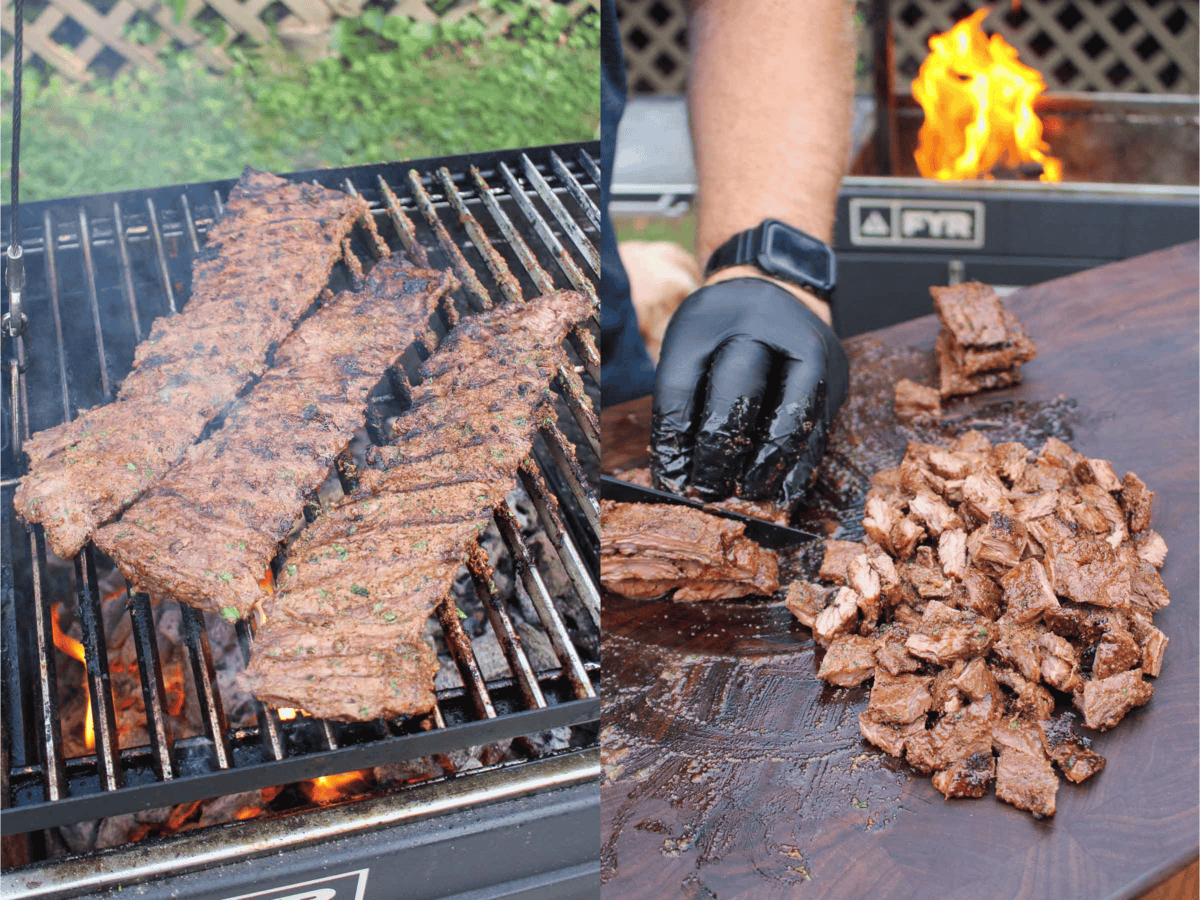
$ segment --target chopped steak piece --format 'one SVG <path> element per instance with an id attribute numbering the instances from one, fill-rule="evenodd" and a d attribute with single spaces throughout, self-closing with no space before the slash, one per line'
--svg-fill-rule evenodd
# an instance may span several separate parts
<path id="1" fill-rule="evenodd" d="M 974 615 L 956 610 L 937 600 L 930 600 L 917 631 L 910 636 L 905 645 L 910 654 L 938 665 L 944 665 L 955 660 L 964 659 L 984 653 L 995 639 L 996 630 L 993 624 Z"/>
<path id="2" fill-rule="evenodd" d="M 931 287 L 935 310 L 941 322 L 937 346 L 942 397 L 1008 385 L 1020 381 L 1019 365 L 1036 357 L 1036 349 L 1019 321 L 1007 310 L 994 290 L 978 282 L 950 287 Z"/>
<path id="3" fill-rule="evenodd" d="M 1066 639 L 1052 633 L 1045 633 L 1040 636 L 1036 644 L 1041 659 L 1040 672 L 1042 680 L 1045 684 L 1067 693 L 1071 692 L 1082 682 L 1077 656 L 1073 647 Z"/>
<path id="4" fill-rule="evenodd" d="M 931 492 L 921 491 L 909 501 L 909 509 L 912 516 L 924 525 L 929 534 L 936 537 L 948 530 L 961 530 L 963 526 L 962 520 L 941 498 Z"/>
<path id="5" fill-rule="evenodd" d="M 947 768 L 934 774 L 932 778 L 933 785 L 949 799 L 962 797 L 977 798 L 985 796 L 991 783 L 995 778 L 995 760 L 991 753 L 980 752 L 954 762 Z"/>
<path id="6" fill-rule="evenodd" d="M 1010 570 L 1001 580 L 1006 617 L 1019 624 L 1027 624 L 1038 621 L 1048 610 L 1058 607 L 1058 602 L 1041 561 L 1031 558 L 1023 561 Z"/>
<path id="7" fill-rule="evenodd" d="M 430 317 L 455 282 L 447 273 L 409 268 L 394 258 L 381 261 L 372 271 L 362 292 L 343 292 L 298 327 L 280 346 L 274 365 L 254 389 L 232 407 L 222 428 L 207 440 L 190 448 L 184 459 L 131 506 L 121 521 L 98 530 L 95 544 L 110 556 L 137 588 L 157 597 L 167 596 L 233 619 L 247 616 L 253 605 L 270 595 L 261 583 L 273 557 L 300 515 L 307 497 L 322 483 L 334 461 L 364 422 L 367 395 L 404 351 L 428 329 Z"/>
<path id="8" fill-rule="evenodd" d="M 1126 473 L 1121 484 L 1121 506 L 1127 517 L 1128 527 L 1131 534 L 1138 534 L 1149 528 L 1151 517 L 1151 509 L 1154 493 L 1148 489 L 1144 482 L 1133 473 Z"/>
<path id="9" fill-rule="evenodd" d="M 1142 669 L 1134 669 L 1101 679 L 1094 679 L 1085 683 L 1081 692 L 1075 692 L 1075 706 L 1084 713 L 1084 720 L 1087 727 L 1103 731 L 1118 724 L 1130 709 L 1146 704 L 1153 693 L 1153 686 L 1142 679 Z"/>
<path id="10" fill-rule="evenodd" d="M 993 724 L 991 734 L 993 750 L 1000 752 L 1006 748 L 1034 756 L 1041 756 L 1044 752 L 1041 732 L 1038 726 L 1029 718 L 1018 711 L 1010 710 L 1006 715 Z"/>
<path id="11" fill-rule="evenodd" d="M 977 568 L 969 566 L 962 579 L 966 592 L 961 601 L 962 607 L 986 618 L 993 619 L 999 617 L 1002 592 L 995 582 Z"/>
<path id="12" fill-rule="evenodd" d="M 990 516 L 987 524 L 970 535 L 968 546 L 971 552 L 972 561 L 990 562 L 1005 567 L 1015 567 L 1020 561 L 1027 541 L 1027 530 L 1019 519 L 1013 518 L 999 512 L 994 512 Z"/>
<path id="13" fill-rule="evenodd" d="M 906 725 L 896 725 L 878 721 L 869 710 L 864 710 L 858 717 L 860 731 L 864 739 L 890 755 L 897 757 L 902 757 L 909 742 L 925 733 L 924 722 L 920 719 Z"/>
<path id="14" fill-rule="evenodd" d="M 1013 668 L 1025 678 L 1035 683 L 1039 682 L 1041 675 L 1041 655 L 1037 648 L 1037 642 L 1043 633 L 1038 627 L 1017 625 L 1008 619 L 1001 619 L 992 627 L 999 633 L 992 649 L 995 658 Z"/>
<path id="15" fill-rule="evenodd" d="M 1161 570 L 1168 552 L 1168 548 L 1165 542 L 1157 532 L 1150 530 L 1142 533 L 1133 541 L 1138 557 Z"/>
<path id="16" fill-rule="evenodd" d="M 858 595 L 858 605 L 863 617 L 862 621 L 868 629 L 873 629 L 879 617 L 882 585 L 879 573 L 871 564 L 867 555 L 863 552 L 852 563 L 848 572 L 849 585 Z"/>
<path id="17" fill-rule="evenodd" d="M 633 599 L 650 599 L 675 589 L 675 600 L 690 601 L 734 598 L 755 594 L 772 594 L 779 588 L 777 556 L 744 536 L 745 524 L 682 506 L 602 502 L 601 573 L 604 587 Z"/>
<path id="18" fill-rule="evenodd" d="M 901 419 L 939 416 L 941 411 L 941 399 L 938 389 L 919 384 L 907 378 L 903 378 L 895 383 L 895 398 L 894 409 L 896 417 Z"/>
<path id="19" fill-rule="evenodd" d="M 994 347 L 1004 344 L 1010 339 L 1009 330 L 1002 314 L 1003 306 L 997 294 L 991 287 L 978 282 L 969 282 L 949 287 L 934 286 L 930 288 L 935 311 L 943 327 L 949 331 L 961 345 L 969 347 Z"/>
<path id="20" fill-rule="evenodd" d="M 1057 491 L 1043 491 L 1030 496 L 1018 498 L 1013 501 L 1017 518 L 1028 524 L 1028 522 L 1054 513 L 1060 504 L 1061 498 Z"/>
<path id="21" fill-rule="evenodd" d="M 1110 493 L 1098 485 L 1092 484 L 1084 484 L 1077 489 L 1080 499 L 1102 516 L 1106 524 L 1105 531 L 1110 531 L 1117 527 L 1125 524 L 1124 515 L 1119 505 Z"/>
<path id="22" fill-rule="evenodd" d="M 1101 679 L 1138 667 L 1141 662 L 1141 648 L 1133 636 L 1119 626 L 1105 632 L 1096 648 L 1092 669 L 1093 677 Z"/>
<path id="23" fill-rule="evenodd" d="M 1037 818 L 1054 816 L 1056 808 L 1056 798 L 1059 782 L 1048 759 L 1042 754 L 1034 755 L 1007 748 L 1000 750 L 996 771 L 996 794 L 998 798 L 1019 808 L 1030 812 Z"/>
<path id="24" fill-rule="evenodd" d="M 884 673 L 877 672 L 872 689 L 868 709 L 875 721 L 900 725 L 913 722 L 924 716 L 933 703 L 930 691 L 931 676 L 904 675 L 891 677 Z"/>
<path id="25" fill-rule="evenodd" d="M 838 585 L 846 584 L 847 574 L 850 564 L 856 557 L 864 552 L 864 545 L 857 542 L 830 540 L 826 542 L 824 557 L 818 575 L 821 580 Z"/>
<path id="26" fill-rule="evenodd" d="M 853 631 L 858 612 L 859 596 L 852 588 L 842 587 L 838 592 L 833 602 L 822 610 L 815 622 L 813 628 L 814 637 L 818 644 L 828 647 L 837 636 Z"/>
<path id="27" fill-rule="evenodd" d="M 1015 509 L 1007 498 L 1007 490 L 997 477 L 988 472 L 974 473 L 964 480 L 962 488 L 964 500 L 963 509 L 980 522 L 988 522 L 992 515 L 999 514 L 1010 517 L 1015 515 Z"/>
<path id="28" fill-rule="evenodd" d="M 879 668 L 892 675 L 918 671 L 921 667 L 921 661 L 907 652 L 905 645 L 910 633 L 906 627 L 894 625 L 884 632 L 878 641 L 876 652 L 876 662 Z"/>
<path id="29" fill-rule="evenodd" d="M 826 652 L 818 672 L 818 677 L 833 685 L 844 687 L 857 686 L 874 674 L 875 661 L 874 656 L 875 640 L 857 635 L 842 635 L 832 642 Z"/>
<path id="30" fill-rule="evenodd" d="M 908 741 L 906 749 L 906 758 L 913 767 L 923 772 L 931 772 L 945 768 L 955 761 L 979 753 L 991 754 L 991 727 L 999 712 L 996 698 L 988 697 L 980 701 L 972 703 L 951 715 L 943 716 L 932 729 L 925 730 Z"/>
<path id="31" fill-rule="evenodd" d="M 1029 451 L 1022 444 L 1014 442 L 1004 442 L 994 446 L 989 453 L 988 463 L 993 472 L 1011 485 L 1019 481 L 1023 474 L 1029 457 Z"/>
<path id="32" fill-rule="evenodd" d="M 370 215 L 365 201 L 314 185 L 298 184 L 247 169 L 231 192 L 223 216 L 209 232 L 206 246 L 194 260 L 192 296 L 181 314 L 155 320 L 148 338 L 137 347 L 132 372 L 124 379 L 115 402 L 80 412 L 76 419 L 41 432 L 25 444 L 31 463 L 16 493 L 15 508 L 26 521 L 43 523 L 52 551 L 66 559 L 76 553 L 98 528 L 126 508 L 178 461 L 211 420 L 221 414 L 243 388 L 264 371 L 270 348 L 285 337 L 323 289 L 341 252 L 342 240 L 358 218 Z"/>
<path id="33" fill-rule="evenodd" d="M 863 527 L 866 533 L 873 541 L 892 553 L 895 549 L 891 539 L 893 530 L 902 518 L 902 513 L 889 503 L 880 497 L 867 497 L 865 515 L 863 522 Z"/>
<path id="34" fill-rule="evenodd" d="M 363 469 L 358 488 L 325 511 L 290 547 L 275 595 L 266 601 L 250 665 L 238 683 L 270 705 L 303 708 L 319 718 L 365 720 L 426 712 L 434 705 L 432 655 L 421 634 L 431 611 L 445 599 L 465 558 L 478 550 L 477 538 L 513 484 L 517 470 L 528 457 L 536 430 L 555 413 L 548 385 L 568 359 L 560 345 L 572 327 L 593 311 L 583 294 L 564 292 L 542 297 L 523 306 L 495 309 L 463 320 L 422 368 L 423 383 L 412 390 L 411 408 L 396 420 L 397 442 L 374 453 L 372 467 Z M 352 681 L 337 677 L 343 670 L 356 674 Z"/>
<path id="35" fill-rule="evenodd" d="M 1161 672 L 1164 654 L 1169 641 L 1166 635 L 1154 626 L 1150 626 L 1142 642 L 1142 660 L 1141 664 L 1144 674 L 1153 677 L 1158 677 Z"/>
<path id="36" fill-rule="evenodd" d="M 925 530 L 910 516 L 906 516 L 897 522 L 890 535 L 890 544 L 894 549 L 898 559 L 903 560 L 911 557 L 917 545 L 925 536 Z"/>
<path id="37" fill-rule="evenodd" d="M 1000 696 L 998 683 L 982 657 L 975 657 L 965 664 L 960 672 L 954 675 L 950 682 L 951 686 L 958 690 L 971 701 L 978 701 L 990 694 L 996 697 Z"/>
<path id="38" fill-rule="evenodd" d="M 938 542 L 938 559 L 944 572 L 948 575 L 961 580 L 967 573 L 967 535 L 962 529 L 954 529 L 941 532 Z"/>
<path id="39" fill-rule="evenodd" d="M 817 617 L 825 606 L 827 592 L 824 588 L 805 582 L 796 581 L 789 585 L 785 600 L 785 605 L 800 622 L 811 629 L 814 625 Z"/>
<path id="40" fill-rule="evenodd" d="M 916 590 L 918 595 L 923 598 L 946 598 L 952 595 L 952 584 L 945 576 L 930 547 L 923 546 L 918 549 L 915 559 L 903 568 L 903 576 Z"/>
<path id="41" fill-rule="evenodd" d="M 1091 740 L 1077 735 L 1074 731 L 1073 724 L 1075 717 L 1074 713 L 1067 711 L 1056 717 L 1039 721 L 1039 731 L 1045 752 L 1059 767 L 1067 779 L 1075 783 L 1081 782 L 1102 770 L 1106 764 L 1106 759 L 1091 750 Z"/>

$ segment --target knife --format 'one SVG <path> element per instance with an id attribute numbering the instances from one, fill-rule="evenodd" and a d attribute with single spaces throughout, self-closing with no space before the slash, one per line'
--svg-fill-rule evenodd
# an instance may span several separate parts
<path id="1" fill-rule="evenodd" d="M 681 496 L 668 492 L 623 481 L 611 475 L 601 474 L 601 494 L 603 499 L 621 502 L 644 503 L 666 503 L 691 507 L 711 515 L 735 520 L 744 524 L 746 536 L 763 546 L 772 549 L 781 549 L 819 538 L 816 534 L 799 529 L 707 504 L 695 499 Z"/>

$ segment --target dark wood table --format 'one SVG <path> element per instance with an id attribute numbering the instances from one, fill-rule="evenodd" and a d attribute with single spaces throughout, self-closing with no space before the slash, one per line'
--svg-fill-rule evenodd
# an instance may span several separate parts
<path id="1" fill-rule="evenodd" d="M 1111 459 L 1118 472 L 1135 471 L 1156 491 L 1152 523 L 1171 548 L 1163 573 L 1173 603 L 1155 618 L 1171 641 L 1153 699 L 1095 742 L 1109 766 L 1085 785 L 1061 784 L 1056 818 L 1041 821 L 993 798 L 946 801 L 925 777 L 861 741 L 855 720 L 868 699 L 866 689 L 832 689 L 814 678 L 821 652 L 778 600 L 688 605 L 603 598 L 603 680 L 602 873 L 604 898 L 822 898 L 1029 898 L 1033 900 L 1132 898 L 1187 866 L 1198 855 L 1198 814 L 1198 478 L 1198 245 L 1190 244 L 1018 291 L 1007 303 L 1027 325 L 1040 351 L 1019 387 L 962 401 L 949 408 L 946 435 L 977 426 L 997 440 L 1020 438 L 1034 444 L 1055 433 L 1089 456 Z M 816 494 L 811 524 L 855 536 L 866 476 L 898 459 L 909 436 L 892 418 L 890 385 L 901 373 L 933 384 L 935 319 L 928 317 L 849 340 L 854 382 Z M 611 472 L 644 460 L 649 405 L 644 400 L 604 411 L 604 466 Z M 816 547 L 796 564 L 811 566 Z"/>

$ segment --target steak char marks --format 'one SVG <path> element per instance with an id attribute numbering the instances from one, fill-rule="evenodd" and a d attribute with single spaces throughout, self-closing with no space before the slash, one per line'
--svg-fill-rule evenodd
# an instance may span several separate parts
<path id="1" fill-rule="evenodd" d="M 435 653 L 421 636 L 428 616 L 448 595 L 457 572 L 530 453 L 536 430 L 555 413 L 549 383 L 567 359 L 560 345 L 572 327 L 591 313 L 591 305 L 581 293 L 563 292 L 540 298 L 523 307 L 492 310 L 462 322 L 421 370 L 425 381 L 412 392 L 412 407 L 395 422 L 396 443 L 372 451 L 355 491 L 336 503 L 302 533 L 290 549 L 275 595 L 266 601 L 251 663 L 241 678 L 242 686 L 270 705 L 302 708 L 321 719 L 362 720 L 427 712 L 434 704 Z"/>
<path id="2" fill-rule="evenodd" d="M 38 433 L 25 445 L 31 464 L 15 495 L 15 509 L 28 523 L 43 523 L 52 551 L 66 559 L 79 551 L 96 529 L 120 513 L 178 461 L 211 420 L 224 411 L 242 389 L 265 370 L 270 349 L 289 333 L 325 286 L 355 220 L 370 214 L 363 200 L 310 184 L 296 184 L 248 169 L 231 191 L 224 216 L 211 228 L 206 245 L 194 262 L 192 297 L 179 315 L 156 319 L 148 338 L 137 347 L 132 372 L 125 378 L 115 402 L 80 412 L 76 419 Z"/>
<path id="3" fill-rule="evenodd" d="M 412 268 L 392 258 L 381 261 L 371 272 L 362 292 L 344 291 L 301 324 L 281 345 L 273 367 L 256 387 L 230 409 L 223 427 L 208 439 L 189 448 L 187 456 L 114 523 L 99 530 L 94 539 L 138 589 L 218 612 L 231 620 L 243 617 L 270 592 L 260 585 L 273 557 L 301 514 L 307 497 L 323 482 L 335 459 L 363 424 L 367 395 L 406 348 L 427 332 L 432 314 L 456 281 L 446 273 Z"/>

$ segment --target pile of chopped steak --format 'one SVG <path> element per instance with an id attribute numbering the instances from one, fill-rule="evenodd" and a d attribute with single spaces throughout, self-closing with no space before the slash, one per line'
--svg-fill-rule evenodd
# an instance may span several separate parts
<path id="1" fill-rule="evenodd" d="M 206 245 L 194 262 L 192 297 L 179 315 L 156 319 L 148 338 L 137 346 L 132 372 L 125 379 L 114 403 L 80 412 L 76 419 L 38 433 L 25 445 L 31 463 L 15 494 L 15 510 L 28 523 L 43 523 L 51 550 L 65 559 L 78 552 L 95 531 L 135 501 L 151 484 L 178 462 L 211 420 L 223 412 L 243 388 L 265 370 L 270 349 L 287 335 L 325 287 L 335 262 L 343 255 L 343 242 L 357 220 L 370 221 L 368 206 L 361 199 L 310 184 L 296 184 L 248 168 L 231 192 L 222 217 L 209 232 Z"/>
<path id="2" fill-rule="evenodd" d="M 1036 349 L 1019 321 L 1005 307 L 995 290 L 988 285 L 972 282 L 950 287 L 930 287 L 935 310 L 941 325 L 936 345 L 939 368 L 940 393 L 943 398 L 1014 385 L 1021 381 L 1020 365 L 1036 357 Z"/>
<path id="3" fill-rule="evenodd" d="M 423 383 L 412 391 L 412 407 L 395 421 L 395 443 L 371 451 L 357 489 L 330 507 L 290 546 L 275 594 L 265 601 L 250 664 L 240 684 L 269 705 L 302 708 L 319 719 L 362 720 L 427 712 L 434 704 L 435 652 L 421 636 L 429 614 L 450 595 L 457 572 L 514 482 L 517 471 L 529 455 L 537 429 L 555 421 L 551 380 L 570 367 L 561 345 L 570 329 L 595 311 L 584 294 L 563 292 L 542 297 L 522 307 L 495 309 L 462 322 L 422 367 Z"/>
<path id="4" fill-rule="evenodd" d="M 1072 727 L 1075 712 L 1055 713 L 1056 699 L 1071 703 L 1088 728 L 1104 731 L 1150 699 L 1169 639 L 1153 624 L 1153 614 L 1168 605 L 1169 595 L 1158 572 L 1168 552 L 1163 539 L 1150 528 L 1152 491 L 1132 472 L 1119 479 L 1109 462 L 1084 456 L 1051 437 L 1036 456 L 1020 443 L 991 444 L 984 435 L 971 430 L 945 448 L 913 441 L 900 466 L 877 472 L 865 502 L 865 543 L 829 541 L 818 578 L 838 588 L 796 582 L 789 587 L 786 604 L 826 650 L 818 676 L 836 686 L 855 686 L 873 678 L 869 704 L 858 720 L 865 739 L 923 772 L 932 772 L 935 786 L 948 797 L 981 797 L 994 781 L 997 797 L 1041 817 L 1054 814 L 1059 774 L 1077 783 L 1100 771 L 1105 762 Z"/>
<path id="5" fill-rule="evenodd" d="M 256 386 L 230 409 L 223 427 L 206 440 L 189 448 L 184 459 L 127 510 L 120 521 L 101 528 L 94 537 L 97 546 L 110 556 L 137 589 L 157 597 L 168 596 L 237 621 L 271 593 L 266 575 L 272 559 L 300 516 L 307 498 L 316 490 L 364 420 L 367 396 L 387 370 L 416 339 L 433 349 L 437 342 L 427 335 L 431 315 L 457 282 L 448 273 L 412 268 L 393 257 L 376 264 L 361 291 L 343 291 L 305 321 L 281 344 L 273 366 Z"/>
<path id="6" fill-rule="evenodd" d="M 630 599 L 650 599 L 675 590 L 674 600 L 695 601 L 736 598 L 752 594 L 772 595 L 778 588 L 778 565 L 777 556 L 744 536 L 745 524 L 682 506 L 602 501 L 601 580 L 605 588 Z"/>

